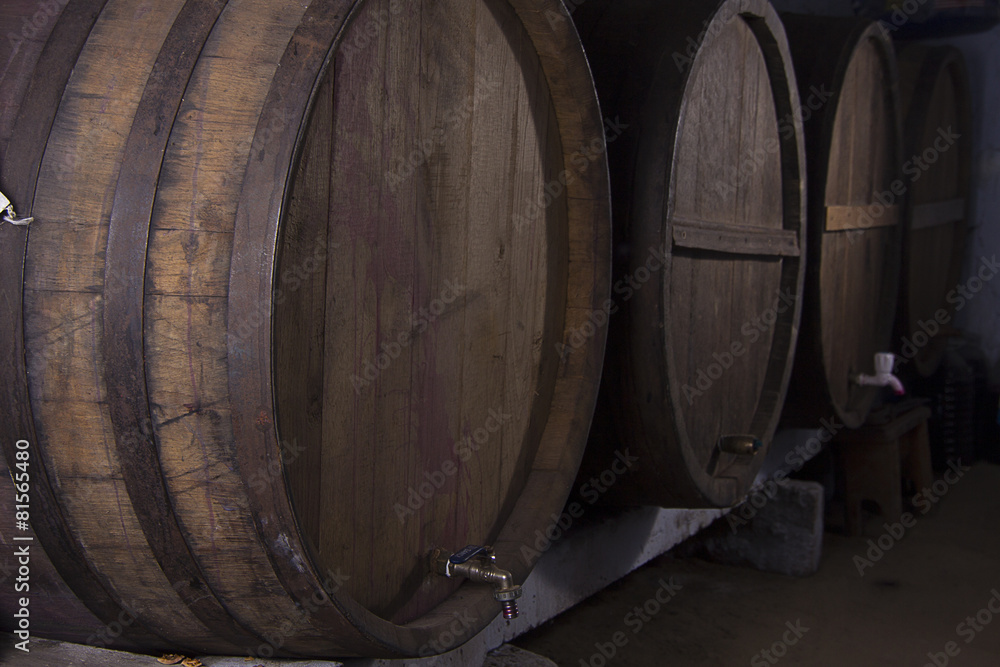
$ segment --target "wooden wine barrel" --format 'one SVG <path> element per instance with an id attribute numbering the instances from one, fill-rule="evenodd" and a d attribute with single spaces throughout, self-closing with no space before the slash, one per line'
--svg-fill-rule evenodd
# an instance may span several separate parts
<path id="1" fill-rule="evenodd" d="M 788 381 L 796 337 L 804 268 L 805 170 L 801 125 L 793 113 L 799 101 L 784 33 L 777 15 L 767 2 L 726 1 L 712 8 L 695 1 L 668 3 L 647 0 L 589 1 L 574 13 L 593 69 L 603 110 L 621 132 L 609 146 L 616 251 L 609 337 L 599 408 L 580 482 L 612 503 L 697 507 L 730 505 L 740 501 L 753 481 L 775 430 Z M 612 485 L 607 470 L 623 473 L 626 459 L 633 472 Z"/>
<path id="2" fill-rule="evenodd" d="M 486 626 L 501 610 L 491 587 L 430 573 L 431 550 L 493 544 L 498 565 L 523 582 L 533 562 L 523 552 L 566 501 L 585 444 L 602 364 L 604 335 L 598 331 L 566 355 L 559 352 L 610 294 L 610 214 L 606 163 L 601 152 L 581 156 L 582 146 L 602 145 L 603 125 L 583 51 L 563 4 L 546 0 L 309 1 L 271 0 L 72 0 L 42 50 L 23 97 L 0 174 L 0 187 L 33 222 L 28 228 L 0 225 L 0 429 L 7 466 L 16 467 L 19 440 L 30 442 L 30 534 L 98 624 L 65 628 L 64 636 L 99 645 L 257 656 L 413 656 L 448 651 Z M 96 21 L 82 23 L 73 12 L 93 11 Z M 17 604 L 3 586 L 4 610 Z"/>
<path id="3" fill-rule="evenodd" d="M 891 42 L 878 25 L 851 20 L 788 15 L 783 17 L 791 46 L 799 88 L 809 161 L 809 247 L 804 313 L 794 372 L 783 419 L 785 423 L 815 428 L 834 420 L 851 428 L 862 425 L 880 388 L 860 387 L 853 381 L 858 374 L 874 374 L 874 354 L 894 350 L 892 335 L 898 289 L 901 248 L 901 210 L 906 189 L 901 177 L 901 147 L 896 59 Z"/>
<path id="4" fill-rule="evenodd" d="M 961 52 L 953 47 L 931 47 L 912 43 L 898 51 L 901 100 L 904 119 L 904 181 L 909 186 L 903 223 L 905 229 L 897 326 L 902 361 L 911 361 L 918 374 L 925 377 L 932 375 L 940 366 L 955 313 L 955 304 L 948 301 L 948 294 L 959 284 L 964 256 L 967 218 L 970 200 L 971 140 L 972 136 L 971 105 L 967 73 Z"/>

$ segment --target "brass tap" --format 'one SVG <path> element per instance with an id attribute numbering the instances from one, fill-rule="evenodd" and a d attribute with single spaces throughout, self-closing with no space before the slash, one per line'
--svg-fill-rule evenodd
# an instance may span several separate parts
<path id="1" fill-rule="evenodd" d="M 753 456 L 763 447 L 763 443 L 756 436 L 750 435 L 727 435 L 721 437 L 718 444 L 719 449 L 724 452 L 745 456 Z"/>
<path id="2" fill-rule="evenodd" d="M 521 586 L 514 583 L 513 575 L 508 571 L 498 567 L 493 549 L 489 547 L 470 545 L 453 554 L 442 549 L 436 549 L 431 553 L 430 560 L 431 570 L 438 574 L 449 577 L 461 576 L 477 583 L 486 583 L 494 586 L 494 598 L 501 603 L 504 618 L 510 620 L 518 617 L 519 613 L 516 600 L 522 595 Z"/>

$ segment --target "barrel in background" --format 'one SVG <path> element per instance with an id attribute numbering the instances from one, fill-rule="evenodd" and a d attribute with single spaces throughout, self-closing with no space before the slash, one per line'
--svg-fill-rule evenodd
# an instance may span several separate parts
<path id="1" fill-rule="evenodd" d="M 862 425 L 880 388 L 860 387 L 853 379 L 860 374 L 874 373 L 874 353 L 893 350 L 892 334 L 897 300 L 902 240 L 902 215 L 907 186 L 902 178 L 901 139 L 897 66 L 893 46 L 879 25 L 839 19 L 786 15 L 782 17 L 788 34 L 802 103 L 809 171 L 809 236 L 804 310 L 794 372 L 782 421 L 790 425 L 819 428 L 821 420 L 835 420 L 851 428 Z"/>
<path id="2" fill-rule="evenodd" d="M 578 158 L 581 147 L 602 141 L 602 122 L 580 43 L 561 3 L 484 0 L 437 2 L 107 1 L 91 25 L 62 16 L 52 33 L 76 35 L 75 42 L 47 43 L 18 114 L 1 175 L 21 213 L 36 216 L 29 230 L 2 227 L 4 352 L 3 446 L 10 466 L 17 438 L 31 442 L 33 531 L 68 585 L 101 626 L 66 627 L 62 637 L 124 647 L 258 655 L 417 655 L 445 651 L 472 636 L 500 612 L 491 589 L 429 574 L 428 551 L 493 543 L 499 564 L 523 582 L 532 563 L 522 552 L 565 502 L 585 444 L 605 344 L 600 331 L 564 356 L 559 351 L 608 297 L 609 251 L 607 172 L 602 156 Z M 550 23 L 545 10 L 568 19 Z"/>
<path id="3" fill-rule="evenodd" d="M 909 44 L 898 50 L 901 98 L 904 120 L 904 181 L 909 185 L 904 216 L 905 231 L 897 329 L 901 358 L 911 363 L 918 374 L 925 377 L 933 375 L 940 364 L 953 328 L 956 296 L 954 292 L 960 282 L 970 204 L 971 142 L 972 138 L 971 105 L 967 74 L 961 52 L 953 47 Z"/>
<path id="4" fill-rule="evenodd" d="M 609 488 L 598 482 L 591 490 L 608 502 L 683 507 L 727 506 L 740 501 L 754 479 L 776 427 L 789 378 L 800 312 L 805 250 L 805 167 L 797 90 L 784 32 L 775 10 L 766 2 L 656 2 L 649 0 L 589 1 L 573 13 L 594 72 L 603 111 L 619 128 L 609 141 L 614 223 L 615 262 L 609 337 L 598 412 L 580 479 L 585 482 L 611 466 L 620 474 L 627 459 L 632 470 Z"/>

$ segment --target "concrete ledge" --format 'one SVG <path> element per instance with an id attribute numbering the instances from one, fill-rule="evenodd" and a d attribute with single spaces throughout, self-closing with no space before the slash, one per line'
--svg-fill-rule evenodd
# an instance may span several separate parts
<path id="1" fill-rule="evenodd" d="M 822 551 L 824 520 L 824 489 L 820 483 L 788 479 L 779 484 L 773 482 L 751 494 L 744 504 L 734 509 L 727 517 L 696 537 L 691 548 L 695 553 L 715 562 L 733 565 L 748 565 L 763 571 L 793 576 L 807 576 L 818 571 Z"/>
<path id="2" fill-rule="evenodd" d="M 521 616 L 513 621 L 506 621 L 501 617 L 460 648 L 438 656 L 410 660 L 346 659 L 342 661 L 256 659 L 248 661 L 243 657 L 198 656 L 206 667 L 463 667 L 488 664 L 492 667 L 519 665 L 540 667 L 551 663 L 531 654 L 515 656 L 510 650 L 488 658 L 488 654 L 512 639 L 549 620 L 703 529 L 726 512 L 722 510 L 671 510 L 648 508 L 614 511 L 587 507 L 587 514 L 565 530 L 556 526 L 533 547 L 543 554 L 524 585 L 524 595 L 520 604 Z M 0 647 L 0 663 L 24 667 L 89 667 L 96 665 L 110 667 L 157 666 L 156 660 L 147 656 L 32 638 L 28 655 L 13 648 L 13 637 L 6 635 Z M 534 662 L 509 662 L 515 658 Z"/>

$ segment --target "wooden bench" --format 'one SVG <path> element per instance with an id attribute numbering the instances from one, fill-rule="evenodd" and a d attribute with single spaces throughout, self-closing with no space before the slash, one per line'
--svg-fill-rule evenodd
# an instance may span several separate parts
<path id="1" fill-rule="evenodd" d="M 926 407 L 918 407 L 893 418 L 885 424 L 866 424 L 855 430 L 842 432 L 833 440 L 839 452 L 844 474 L 844 487 L 846 506 L 846 531 L 853 536 L 862 532 L 861 512 L 864 499 L 875 502 L 885 520 L 889 522 L 899 521 L 902 513 L 902 478 L 906 478 L 918 489 L 929 487 L 934 482 L 930 455 L 927 421 L 932 411 Z"/>

